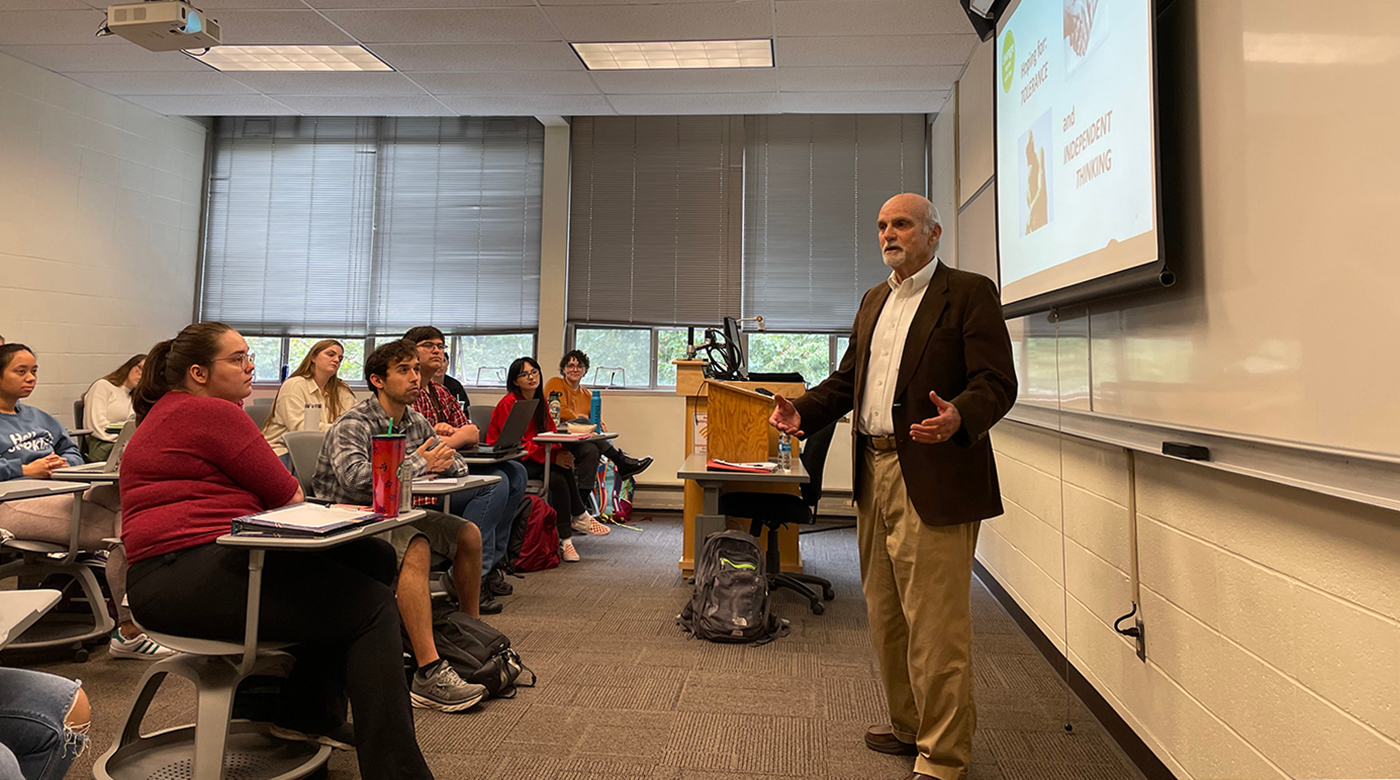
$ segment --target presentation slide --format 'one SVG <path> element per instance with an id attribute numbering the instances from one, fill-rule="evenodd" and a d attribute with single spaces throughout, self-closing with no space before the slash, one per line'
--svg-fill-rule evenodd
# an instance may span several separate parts
<path id="1" fill-rule="evenodd" d="M 1003 304 L 1010 304 L 1158 260 L 1152 60 L 1152 0 L 1023 0 L 1010 8 L 997 35 L 996 114 L 998 237 Z"/>

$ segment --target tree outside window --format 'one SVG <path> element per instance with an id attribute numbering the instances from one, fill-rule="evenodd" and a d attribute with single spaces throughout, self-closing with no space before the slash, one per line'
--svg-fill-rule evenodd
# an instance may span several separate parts
<path id="1" fill-rule="evenodd" d="M 457 349 L 449 368 L 449 373 L 465 385 L 481 387 L 505 387 L 507 369 L 514 360 L 527 356 L 533 357 L 535 353 L 533 334 L 500 334 L 496 335 L 465 335 L 457 337 Z M 547 374 L 555 367 L 544 367 Z"/>
<path id="2" fill-rule="evenodd" d="M 649 387 L 651 382 L 650 371 L 651 357 L 651 329 L 622 329 L 578 328 L 575 333 L 575 347 L 587 353 L 590 363 L 590 370 L 582 382 L 592 387 Z M 557 373 L 557 366 L 545 367 L 547 375 L 552 376 Z"/>
<path id="3" fill-rule="evenodd" d="M 245 336 L 250 351 L 254 356 L 254 381 L 260 383 L 279 383 L 282 352 L 282 337 Z"/>
<path id="4" fill-rule="evenodd" d="M 748 337 L 748 371 L 753 372 L 799 372 L 809 386 L 817 384 L 830 374 L 830 337 L 826 334 L 751 333 Z"/>

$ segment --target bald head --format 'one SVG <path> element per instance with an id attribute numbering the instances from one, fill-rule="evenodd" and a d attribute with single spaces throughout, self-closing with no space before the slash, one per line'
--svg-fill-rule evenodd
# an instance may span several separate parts
<path id="1" fill-rule="evenodd" d="M 941 222 L 937 210 L 926 197 L 913 193 L 904 193 L 890 198 L 882 207 L 879 216 L 879 227 L 882 256 L 886 265 L 892 268 L 900 281 L 916 273 L 932 260 L 941 236 Z"/>

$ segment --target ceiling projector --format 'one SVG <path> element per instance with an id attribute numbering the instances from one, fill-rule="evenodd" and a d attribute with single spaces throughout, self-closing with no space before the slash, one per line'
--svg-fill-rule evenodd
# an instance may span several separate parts
<path id="1" fill-rule="evenodd" d="M 220 30 L 218 23 L 190 4 L 181 0 L 151 0 L 147 2 L 112 5 L 107 10 L 106 30 L 152 51 L 169 51 L 206 48 L 219 45 L 221 41 Z"/>

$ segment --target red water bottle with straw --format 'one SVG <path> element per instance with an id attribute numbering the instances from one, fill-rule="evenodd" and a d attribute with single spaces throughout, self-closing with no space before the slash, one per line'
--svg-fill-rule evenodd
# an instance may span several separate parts
<path id="1" fill-rule="evenodd" d="M 373 474 L 372 488 L 373 492 L 372 511 L 387 517 L 398 517 L 400 510 L 400 496 L 402 489 L 400 477 L 400 467 L 406 456 L 406 436 L 402 434 L 393 434 L 391 422 L 388 434 L 376 435 L 372 436 L 372 450 L 371 454 Z"/>

